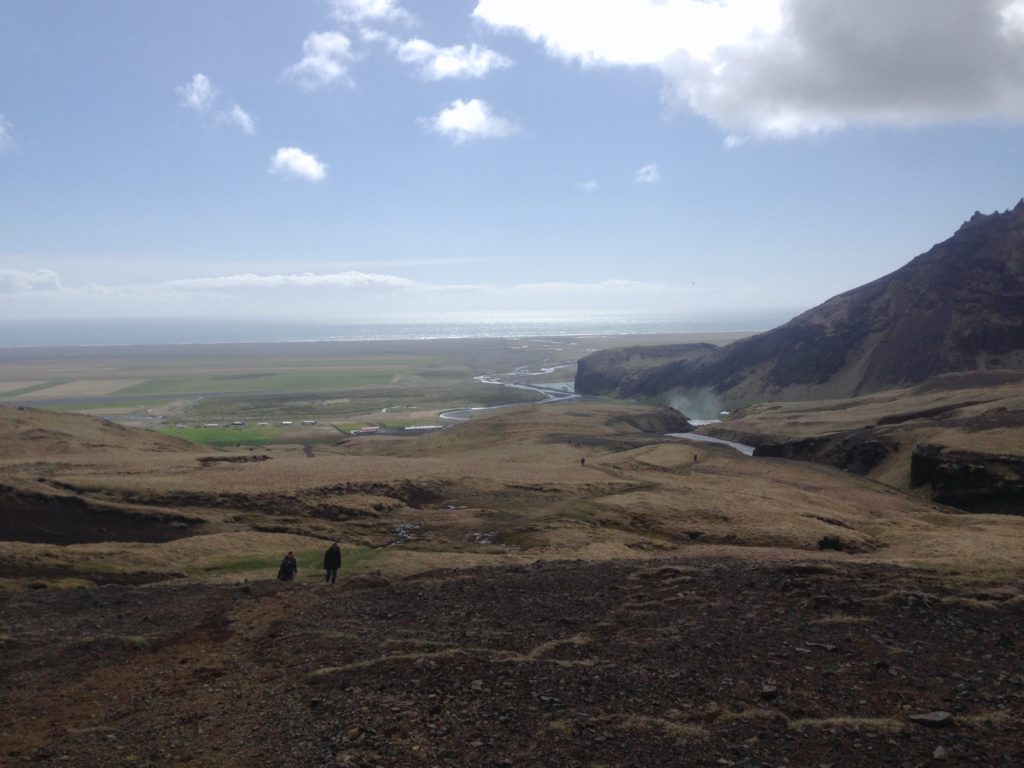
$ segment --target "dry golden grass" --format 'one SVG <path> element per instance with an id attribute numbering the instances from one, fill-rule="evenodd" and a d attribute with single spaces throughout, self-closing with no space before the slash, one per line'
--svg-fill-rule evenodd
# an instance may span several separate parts
<path id="1" fill-rule="evenodd" d="M 20 389 L 32 388 L 44 384 L 47 380 L 27 380 L 10 380 L 0 381 L 0 394 Z"/>
<path id="2" fill-rule="evenodd" d="M 126 430 L 83 417 L 1 409 L 0 416 L 32 438 L 8 440 L 0 452 L 0 482 L 33 493 L 73 493 L 88 501 L 136 508 L 148 514 L 164 510 L 206 520 L 200 534 L 157 545 L 128 542 L 63 546 L 0 542 L 0 562 L 73 579 L 112 570 L 220 579 L 269 578 L 286 549 L 314 553 L 338 538 L 356 567 L 401 576 L 437 569 L 528 563 L 540 559 L 610 559 L 719 556 L 768 560 L 815 557 L 821 560 L 881 562 L 925 568 L 958 580 L 1011 580 L 1024 574 L 1024 517 L 958 514 L 869 480 L 821 466 L 781 460 L 742 457 L 729 449 L 694 445 L 660 435 L 657 410 L 590 401 L 503 409 L 447 431 L 415 438 L 358 439 L 308 452 L 298 445 L 215 451 L 139 430 Z M 818 542 L 825 536 L 839 537 L 846 552 L 821 551 Z M 413 537 L 395 544 L 399 525 L 416 525 Z M 243 459 L 266 455 L 270 460 L 202 462 L 203 457 Z"/>
<path id="3" fill-rule="evenodd" d="M 25 400 L 55 398 L 84 398 L 109 395 L 142 382 L 145 379 L 82 379 L 60 384 L 20 396 L 18 400 Z"/>
<path id="4" fill-rule="evenodd" d="M 605 720 L 609 725 L 620 730 L 641 733 L 654 731 L 670 736 L 681 738 L 698 738 L 704 736 L 705 732 L 703 728 L 692 723 L 680 722 L 663 718 L 635 715 L 630 714 L 617 717 L 610 717 Z"/>
<path id="5" fill-rule="evenodd" d="M 999 426 L 1010 415 L 1024 413 L 1024 383 L 1010 380 L 1000 384 L 998 379 L 985 386 L 978 385 L 971 374 L 945 376 L 915 388 L 894 390 L 849 399 L 800 402 L 765 403 L 745 408 L 733 415 L 723 426 L 727 429 L 776 441 L 818 437 L 866 427 L 876 427 L 877 434 L 890 437 L 911 449 L 917 442 L 935 442 L 955 449 L 993 453 L 1024 454 L 1024 431 L 1016 425 Z M 910 461 L 908 450 L 901 465 Z"/>
<path id="6" fill-rule="evenodd" d="M 826 718 L 804 718 L 791 720 L 787 723 L 787 727 L 792 730 L 809 729 L 821 729 L 828 730 L 836 728 L 863 731 L 898 733 L 906 727 L 906 723 L 901 719 L 894 717 L 869 717 L 839 716 Z"/>

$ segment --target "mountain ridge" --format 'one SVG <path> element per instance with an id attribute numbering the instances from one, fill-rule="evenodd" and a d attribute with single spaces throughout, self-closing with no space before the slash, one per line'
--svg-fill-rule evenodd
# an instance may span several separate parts
<path id="1" fill-rule="evenodd" d="M 718 348 L 702 345 L 661 346 L 651 354 L 640 347 L 599 351 L 580 360 L 575 385 L 578 393 L 659 399 L 680 406 L 690 415 L 717 407 L 732 409 L 760 401 L 844 398 L 918 383 L 934 376 L 951 372 L 1024 367 L 1024 199 L 1011 210 L 989 214 L 976 213 L 950 237 L 886 276 L 841 293 L 774 329 Z"/>

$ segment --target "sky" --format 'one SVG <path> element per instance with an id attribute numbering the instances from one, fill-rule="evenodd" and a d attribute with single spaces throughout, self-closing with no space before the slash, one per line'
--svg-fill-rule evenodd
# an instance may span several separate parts
<path id="1" fill-rule="evenodd" d="M 5 0 L 0 6 L 0 321 L 196 318 L 331 322 L 417 316 L 582 316 L 601 313 L 722 316 L 769 310 L 792 314 L 894 270 L 954 232 L 971 214 L 1011 208 L 1024 194 L 1024 0 L 212 0 L 203 3 L 174 0 Z"/>

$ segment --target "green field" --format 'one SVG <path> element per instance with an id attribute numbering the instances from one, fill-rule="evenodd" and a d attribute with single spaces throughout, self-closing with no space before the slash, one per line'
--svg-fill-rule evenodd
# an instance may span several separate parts
<path id="1" fill-rule="evenodd" d="M 16 389 L 3 392 L 3 398 L 13 398 L 69 383 L 75 379 L 60 379 L 56 380 L 52 380 Z"/>
<path id="2" fill-rule="evenodd" d="M 160 428 L 159 432 L 195 443 L 213 447 L 254 446 L 265 445 L 276 442 L 282 431 L 276 427 L 250 427 L 227 427 L 207 428 L 197 427 L 175 428 Z"/>
<path id="3" fill-rule="evenodd" d="M 257 393 L 326 391 L 387 384 L 399 373 L 408 369 L 402 366 L 388 366 L 383 368 L 346 370 L 342 368 L 331 372 L 257 372 L 234 375 L 198 375 L 175 377 L 158 377 L 118 391 L 118 395 L 130 395 L 167 394 L 183 395 L 199 393 Z"/>
<path id="4" fill-rule="evenodd" d="M 95 410 L 103 410 L 133 408 L 143 410 L 167 405 L 171 400 L 148 400 L 142 404 L 134 401 L 93 403 L 89 402 L 71 401 L 65 403 L 51 404 L 41 406 L 42 410 L 61 412 L 85 412 Z"/>
<path id="5" fill-rule="evenodd" d="M 495 338 L 371 341 L 226 344 L 79 350 L 28 349 L 9 352 L 3 375 L 10 386 L 25 385 L 0 395 L 0 402 L 40 406 L 59 411 L 77 411 L 138 424 L 134 417 L 145 408 L 165 428 L 180 423 L 267 422 L 277 428 L 281 422 L 314 419 L 323 425 L 404 427 L 435 422 L 438 411 L 543 399 L 535 392 L 478 383 L 473 377 L 483 374 L 503 374 L 520 369 L 556 368 L 550 373 L 520 378 L 522 383 L 572 380 L 576 359 L 594 349 L 630 343 L 662 344 L 671 342 L 730 341 L 735 334 L 692 334 L 644 337 L 528 338 L 506 339 Z M 256 445 L 289 440 L 288 429 L 247 427 L 242 429 L 172 429 L 168 433 L 210 446 Z M 59 385 L 81 383 L 81 393 L 93 392 L 97 380 L 104 382 L 103 394 L 76 394 L 70 386 L 59 396 L 48 397 L 44 390 Z"/>

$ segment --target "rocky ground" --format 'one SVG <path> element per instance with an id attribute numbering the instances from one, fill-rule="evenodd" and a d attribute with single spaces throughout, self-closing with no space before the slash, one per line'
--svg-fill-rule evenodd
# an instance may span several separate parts
<path id="1" fill-rule="evenodd" d="M 0 596 L 0 765 L 84 766 L 834 766 L 1024 765 L 1024 601 L 1018 588 L 955 588 L 933 576 L 883 565 L 690 559 L 647 562 L 555 563 L 429 574 L 397 582 L 366 574 L 334 586 L 265 582 L 231 585 L 181 583 L 19 592 Z"/>

